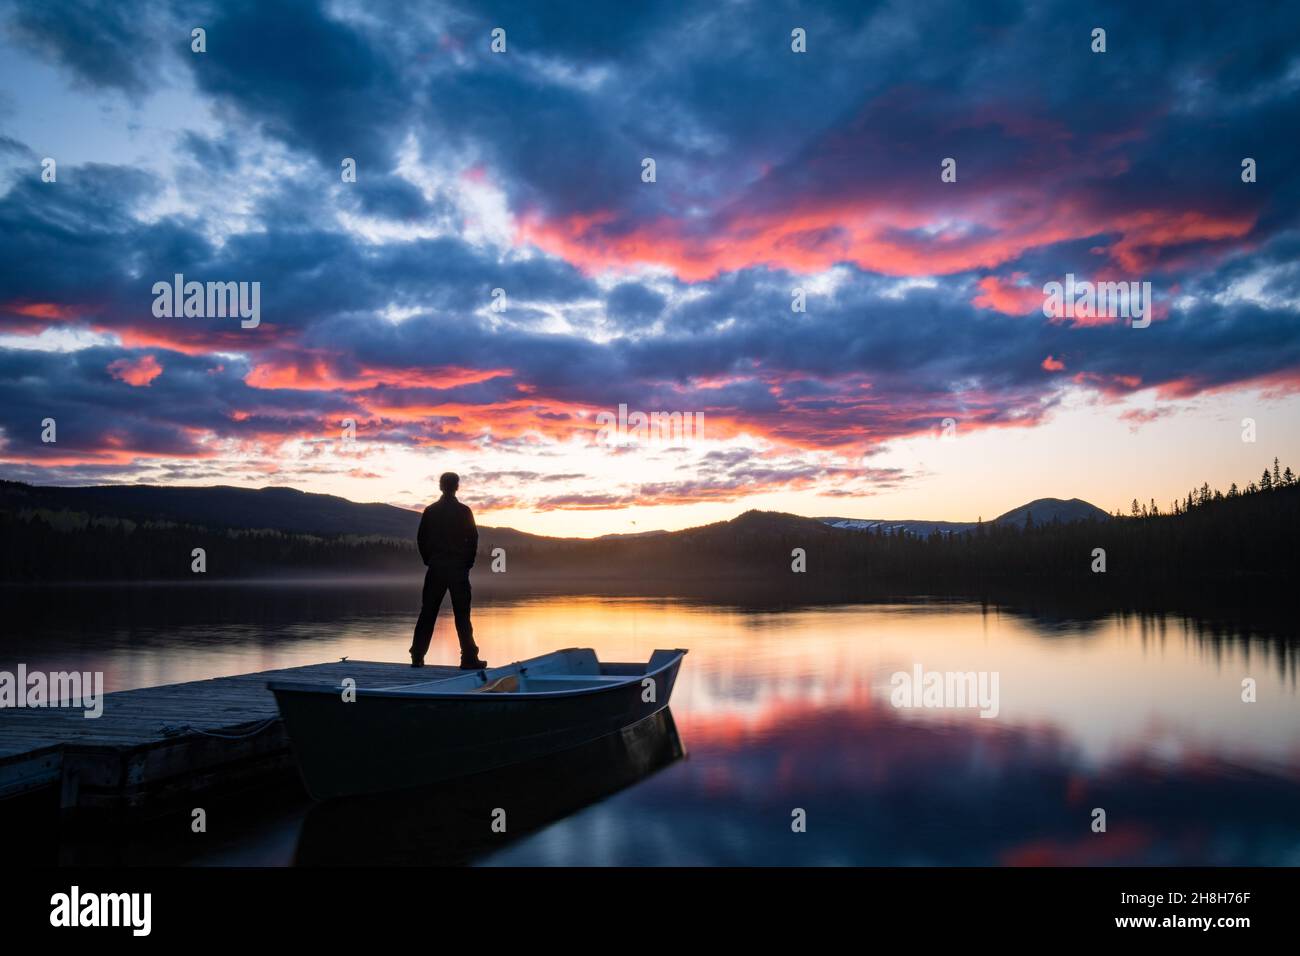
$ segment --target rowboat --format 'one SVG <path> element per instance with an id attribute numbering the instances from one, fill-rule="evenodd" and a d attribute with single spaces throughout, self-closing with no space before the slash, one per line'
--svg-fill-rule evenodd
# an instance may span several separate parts
<path id="1" fill-rule="evenodd" d="M 582 745 L 635 724 L 667 707 L 685 649 L 655 650 L 647 663 L 601 662 L 591 648 L 570 648 L 500 667 L 467 672 L 454 677 L 378 689 L 284 680 L 270 681 L 302 777 L 313 798 L 322 799 L 420 787 L 517 764 Z"/>

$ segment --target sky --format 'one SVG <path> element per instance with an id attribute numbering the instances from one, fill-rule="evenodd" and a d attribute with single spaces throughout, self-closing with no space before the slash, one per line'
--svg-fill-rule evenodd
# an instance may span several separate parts
<path id="1" fill-rule="evenodd" d="M 1246 484 L 1274 459 L 1300 468 L 1300 14 L 1295 4 L 868 3 L 322 3 L 0 2 L 0 478 L 46 484 L 280 485 L 418 508 L 436 496 L 437 474 L 454 469 L 480 522 L 551 534 L 585 535 L 692 526 L 761 508 L 818 516 L 985 520 L 1037 497 L 1084 498 L 1109 511 L 1153 498 L 1163 508 L 1201 482 Z M 1045 283 L 1150 282 L 1149 323 L 1121 315 L 1044 314 Z M 185 281 L 259 284 L 256 326 L 225 314 L 159 315 L 155 284 Z M 699 428 L 638 432 L 636 415 L 679 413 Z M 632 427 L 610 428 L 623 405 Z"/>

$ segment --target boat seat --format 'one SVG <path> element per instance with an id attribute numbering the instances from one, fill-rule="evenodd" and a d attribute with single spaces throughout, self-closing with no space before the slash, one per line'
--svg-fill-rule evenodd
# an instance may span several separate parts
<path id="1" fill-rule="evenodd" d="M 480 693 L 496 693 L 519 692 L 519 676 L 516 674 L 508 674 L 500 677 L 488 682 L 482 687 L 477 689 L 475 692 Z"/>

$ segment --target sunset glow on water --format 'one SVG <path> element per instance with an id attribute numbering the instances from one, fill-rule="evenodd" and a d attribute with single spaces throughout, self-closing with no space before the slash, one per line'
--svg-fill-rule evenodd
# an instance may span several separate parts
<path id="1" fill-rule="evenodd" d="M 485 599 L 475 616 L 478 641 L 490 663 L 507 663 L 566 646 L 592 646 L 607 660 L 646 660 L 655 648 L 689 648 L 670 706 L 687 758 L 481 859 L 487 862 L 564 863 L 1144 863 L 1148 862 L 1295 863 L 1300 853 L 1300 830 L 1290 810 L 1300 793 L 1300 706 L 1294 649 L 1249 633 L 1213 639 L 1216 627 L 1179 615 L 1106 614 L 1095 619 L 1048 618 L 974 604 L 928 602 L 752 610 L 665 598 L 551 597 Z M 409 637 L 411 614 L 392 612 L 268 624 L 264 605 L 276 592 L 254 588 L 242 597 L 253 623 L 72 633 L 53 624 L 31 647 L 7 645 L 0 666 L 17 657 L 54 670 L 76 655 L 85 667 L 102 667 L 111 690 L 334 660 L 401 660 Z M 891 704 L 891 675 L 921 665 L 926 671 L 997 672 L 1001 709 L 992 720 L 971 709 L 900 709 Z M 290 862 L 298 811 L 289 812 L 240 844 L 191 862 Z M 428 663 L 454 664 L 454 638 L 445 619 L 435 635 Z M 1113 839 L 1099 842 L 1087 828 L 1091 809 L 1106 807 Z M 790 841 L 789 818 L 794 807 L 808 813 L 807 840 Z M 1244 677 L 1257 682 L 1258 702 L 1241 702 Z"/>

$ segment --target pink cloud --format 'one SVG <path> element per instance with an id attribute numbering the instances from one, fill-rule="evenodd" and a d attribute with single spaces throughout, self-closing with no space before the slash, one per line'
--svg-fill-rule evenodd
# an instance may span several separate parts
<path id="1" fill-rule="evenodd" d="M 972 299 L 972 304 L 977 307 L 995 310 L 1007 315 L 1020 316 L 1041 312 L 1044 300 L 1041 288 L 1026 283 L 1024 273 L 1017 272 L 1012 274 L 1010 282 L 996 276 L 986 276 L 976 283 L 981 292 Z"/>
<path id="2" fill-rule="evenodd" d="M 134 387 L 143 387 L 147 386 L 162 373 L 163 369 L 153 355 L 146 355 L 136 360 L 122 358 L 115 360 L 108 365 L 107 369 L 113 377 Z"/>

